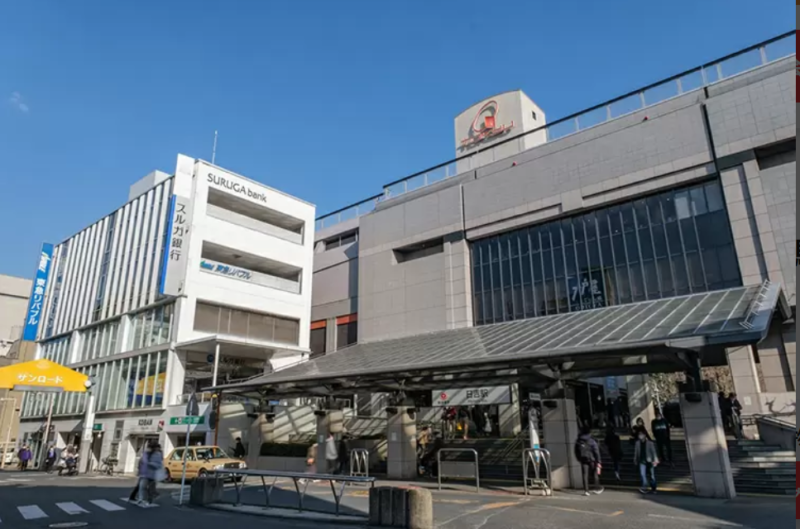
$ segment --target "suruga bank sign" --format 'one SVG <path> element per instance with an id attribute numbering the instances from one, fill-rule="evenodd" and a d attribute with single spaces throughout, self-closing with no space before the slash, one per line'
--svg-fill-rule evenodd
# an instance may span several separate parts
<path id="1" fill-rule="evenodd" d="M 546 123 L 545 113 L 521 90 L 516 90 L 499 94 L 483 100 L 471 106 L 455 118 L 455 139 L 456 157 L 471 156 L 457 163 L 458 174 L 513 155 L 546 142 L 546 133 L 543 128 Z M 543 130 L 503 143 L 504 141 L 541 127 Z"/>
<path id="2" fill-rule="evenodd" d="M 230 192 L 238 194 L 267 204 L 267 197 L 266 193 L 257 191 L 254 190 L 247 185 L 214 173 L 210 171 L 207 175 L 207 183 L 211 186 L 224 189 Z"/>

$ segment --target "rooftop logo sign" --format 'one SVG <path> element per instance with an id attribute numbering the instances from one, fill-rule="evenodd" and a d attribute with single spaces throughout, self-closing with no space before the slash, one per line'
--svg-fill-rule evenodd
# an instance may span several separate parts
<path id="1" fill-rule="evenodd" d="M 265 193 L 256 191 L 241 183 L 212 173 L 208 173 L 207 178 L 207 182 L 215 187 L 222 188 L 231 192 L 242 195 L 261 202 L 266 203 L 267 201 L 267 197 Z"/>
<path id="2" fill-rule="evenodd" d="M 490 100 L 483 105 L 478 111 L 472 122 L 467 138 L 461 140 L 461 148 L 466 149 L 474 147 L 479 144 L 486 141 L 508 133 L 515 126 L 513 121 L 508 125 L 498 125 L 499 107 L 498 101 Z"/>

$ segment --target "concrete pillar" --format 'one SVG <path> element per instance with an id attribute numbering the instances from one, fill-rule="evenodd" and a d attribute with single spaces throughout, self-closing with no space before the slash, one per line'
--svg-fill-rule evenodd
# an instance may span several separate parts
<path id="1" fill-rule="evenodd" d="M 733 499 L 736 494 L 728 453 L 727 443 L 716 394 L 709 392 L 680 394 L 680 405 L 686 439 L 686 443 L 695 492 L 697 496 L 710 498 Z"/>
<path id="2" fill-rule="evenodd" d="M 562 391 L 553 398 L 543 397 L 543 429 L 544 447 L 550 452 L 551 460 L 551 485 L 555 489 L 578 488 L 581 483 L 581 472 L 579 463 L 574 456 L 574 446 L 579 434 L 574 399 Z"/>
<path id="3" fill-rule="evenodd" d="M 742 406 L 742 416 L 748 416 L 761 413 L 760 394 L 762 390 L 760 386 L 758 375 L 752 348 L 749 346 L 745 347 L 727 349 L 728 364 L 730 368 L 735 391 Z M 745 434 L 749 437 L 752 432 L 745 431 Z"/>
<path id="4" fill-rule="evenodd" d="M 344 424 L 344 413 L 340 410 L 324 410 L 316 412 L 317 418 L 317 436 L 316 440 L 318 444 L 317 452 L 316 467 L 317 473 L 327 473 L 326 463 L 327 465 L 325 454 L 326 443 L 329 434 L 341 434 Z"/>
<path id="5" fill-rule="evenodd" d="M 632 424 L 635 424 L 637 418 L 642 418 L 648 430 L 650 429 L 651 422 L 655 417 L 654 403 L 649 394 L 647 386 L 647 375 L 634 375 L 626 377 L 628 405 Z"/>
<path id="6" fill-rule="evenodd" d="M 519 385 L 515 383 L 510 385 L 511 393 L 511 404 L 498 405 L 499 419 L 499 432 L 501 437 L 508 438 L 513 438 L 520 434 L 521 430 L 520 402 L 519 389 Z M 478 435 L 477 431 L 474 435 Z"/>
<path id="7" fill-rule="evenodd" d="M 257 468 L 258 457 L 260 456 L 260 448 L 263 443 L 268 443 L 275 442 L 274 420 L 270 420 L 265 413 L 259 413 L 257 417 L 252 422 L 247 435 L 248 450 L 246 461 L 249 468 Z"/>
<path id="8" fill-rule="evenodd" d="M 764 386 L 760 389 L 765 393 L 779 393 L 794 392 L 794 386 L 792 372 L 784 343 L 784 336 L 781 329 L 782 325 L 778 324 L 771 327 L 766 338 L 756 346 L 762 370 Z"/>
<path id="9" fill-rule="evenodd" d="M 415 479 L 418 474 L 416 454 L 416 419 L 413 407 L 401 406 L 387 408 L 387 445 L 388 450 L 387 459 L 387 475 L 389 479 Z"/>

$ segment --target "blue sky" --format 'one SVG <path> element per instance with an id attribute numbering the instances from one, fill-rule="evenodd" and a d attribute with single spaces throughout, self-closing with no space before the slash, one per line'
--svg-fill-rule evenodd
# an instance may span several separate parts
<path id="1" fill-rule="evenodd" d="M 129 185 L 155 168 L 172 173 L 177 152 L 210 160 L 214 129 L 220 131 L 217 164 L 317 204 L 320 215 L 380 192 L 383 184 L 454 157 L 453 118 L 471 104 L 501 91 L 522 88 L 546 113 L 550 121 L 794 28 L 795 7 L 782 0 L 569 1 L 416 1 L 363 0 L 271 1 L 33 1 L 3 2 L 0 29 L 0 273 L 31 277 L 41 242 L 56 243 L 125 203 Z"/>

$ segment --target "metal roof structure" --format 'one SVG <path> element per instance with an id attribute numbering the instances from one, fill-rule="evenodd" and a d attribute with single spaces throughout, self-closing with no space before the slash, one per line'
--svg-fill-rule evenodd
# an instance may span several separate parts
<path id="1" fill-rule="evenodd" d="M 424 389 L 446 381 L 450 387 L 500 379 L 507 384 L 517 375 L 548 377 L 547 370 L 558 364 L 558 370 L 579 372 L 584 376 L 599 376 L 600 369 L 616 369 L 618 374 L 631 372 L 679 371 L 681 365 L 672 358 L 679 350 L 700 353 L 704 365 L 724 362 L 724 348 L 758 343 L 766 336 L 776 306 L 787 320 L 792 316 L 779 284 L 765 283 L 761 285 L 724 290 L 488 325 L 444 331 L 355 345 L 283 370 L 215 389 L 226 392 L 292 395 L 330 394 L 360 391 L 389 391 L 395 389 Z"/>

